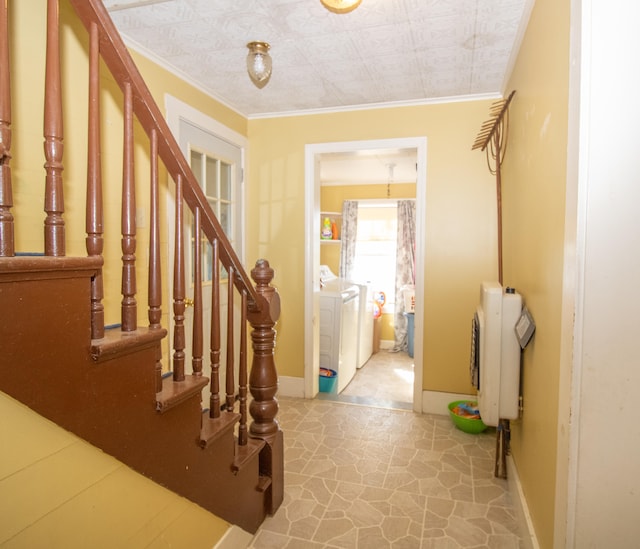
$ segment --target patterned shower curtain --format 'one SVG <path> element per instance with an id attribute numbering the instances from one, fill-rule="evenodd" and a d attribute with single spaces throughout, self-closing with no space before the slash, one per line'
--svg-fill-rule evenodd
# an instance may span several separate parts
<path id="1" fill-rule="evenodd" d="M 393 352 L 408 351 L 407 319 L 404 315 L 404 302 L 402 288 L 406 285 L 415 285 L 415 211 L 415 200 L 399 200 L 397 210 L 397 243 L 395 297 L 395 313 L 394 317 L 395 329 L 395 339 Z"/>
<path id="2" fill-rule="evenodd" d="M 352 200 L 345 200 L 343 203 L 341 239 L 341 250 L 339 270 L 339 277 L 344 279 L 351 280 L 353 272 L 353 265 L 355 260 L 357 231 L 358 201 Z"/>

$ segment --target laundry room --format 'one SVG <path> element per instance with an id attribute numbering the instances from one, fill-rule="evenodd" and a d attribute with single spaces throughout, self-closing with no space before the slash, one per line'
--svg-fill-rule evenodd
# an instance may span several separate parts
<path id="1" fill-rule="evenodd" d="M 320 379 L 320 397 L 410 408 L 413 400 L 413 324 L 415 285 L 415 239 L 416 149 L 377 150 L 321 154 L 320 217 L 320 343 L 319 347 Z"/>

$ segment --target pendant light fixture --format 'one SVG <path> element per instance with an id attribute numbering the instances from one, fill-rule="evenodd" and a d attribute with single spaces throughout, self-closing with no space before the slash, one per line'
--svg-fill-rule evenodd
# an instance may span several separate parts
<path id="1" fill-rule="evenodd" d="M 272 60 L 269 54 L 270 45 L 265 42 L 255 41 L 247 44 L 249 51 L 246 60 L 248 73 L 253 83 L 259 88 L 263 88 L 269 81 L 272 71 Z"/>
<path id="2" fill-rule="evenodd" d="M 335 13 L 341 14 L 350 12 L 356 9 L 360 4 L 362 0 L 321 0 L 321 2 L 326 9 Z"/>

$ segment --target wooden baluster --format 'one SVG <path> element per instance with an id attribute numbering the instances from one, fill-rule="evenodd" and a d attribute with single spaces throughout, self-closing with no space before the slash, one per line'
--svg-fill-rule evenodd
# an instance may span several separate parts
<path id="1" fill-rule="evenodd" d="M 238 435 L 238 442 L 240 446 L 246 445 L 248 440 L 247 421 L 247 383 L 248 379 L 246 350 L 247 348 L 247 316 L 248 302 L 246 290 L 243 290 L 241 296 L 241 315 L 240 338 L 239 375 L 239 399 L 240 419 Z"/>
<path id="2" fill-rule="evenodd" d="M 104 244 L 103 237 L 103 207 L 101 165 L 100 116 L 99 34 L 97 25 L 93 23 L 90 28 L 89 81 L 88 143 L 87 178 L 86 217 L 86 248 L 89 256 L 102 256 Z M 100 339 L 104 337 L 104 306 L 102 302 L 104 295 L 102 269 L 99 269 L 91 282 L 91 339 Z"/>
<path id="3" fill-rule="evenodd" d="M 220 415 L 220 386 L 219 375 L 221 347 L 220 334 L 220 273 L 218 239 L 214 239 L 212 243 L 212 290 L 210 346 L 211 375 L 210 386 L 210 418 L 218 418 Z"/>
<path id="4" fill-rule="evenodd" d="M 13 203 L 10 165 L 11 153 L 11 98 L 10 61 L 8 37 L 8 13 L 7 2 L 0 0 L 0 257 L 12 257 L 15 253 L 14 228 L 14 220 L 11 210 Z"/>
<path id="5" fill-rule="evenodd" d="M 261 461 L 261 469 L 269 473 L 272 480 L 271 494 L 266 504 L 267 513 L 274 513 L 283 501 L 284 493 L 284 450 L 283 435 L 275 418 L 278 411 L 278 404 L 275 396 L 277 392 L 278 378 L 273 355 L 275 343 L 275 333 L 274 326 L 280 314 L 280 297 L 270 283 L 275 273 L 266 260 L 258 260 L 250 275 L 256 283 L 256 291 L 258 295 L 258 301 L 248 312 L 248 319 L 253 329 L 252 334 L 253 358 L 249 381 L 249 389 L 253 398 L 249 408 L 253 420 L 249 430 L 251 437 L 264 440 L 267 446 Z"/>
<path id="6" fill-rule="evenodd" d="M 44 223 L 45 255 L 52 256 L 65 256 L 65 229 L 63 216 L 64 208 L 62 175 L 63 167 L 62 161 L 63 153 L 63 129 L 59 40 L 59 8 L 57 0 L 48 0 L 47 7 L 47 37 L 44 120 L 44 142 L 46 181 L 45 188 L 45 204 L 44 209 L 47 215 Z"/>
<path id="7" fill-rule="evenodd" d="M 121 243 L 122 251 L 122 290 L 121 315 L 122 329 L 125 333 L 137 330 L 136 275 L 135 271 L 136 231 L 136 224 L 135 219 L 136 211 L 134 165 L 133 104 L 131 83 L 124 83 L 124 123 L 122 204 L 121 225 L 122 239 Z"/>
<path id="8" fill-rule="evenodd" d="M 153 129 L 150 135 L 150 228 L 149 251 L 148 294 L 148 309 L 149 329 L 154 330 L 162 328 L 161 321 L 162 313 L 161 306 L 162 302 L 161 291 L 160 223 L 159 218 L 159 187 L 158 164 L 158 143 L 157 130 Z M 162 388 L 162 349 L 158 344 L 155 368 L 156 392 L 160 392 Z"/>
<path id="9" fill-rule="evenodd" d="M 235 389 L 234 376 L 234 313 L 233 309 L 234 295 L 234 288 L 235 270 L 231 266 L 228 271 L 228 293 L 227 316 L 227 327 L 226 370 L 226 407 L 227 411 L 232 412 L 234 407 L 235 402 L 234 387 Z"/>
<path id="10" fill-rule="evenodd" d="M 196 206 L 194 214 L 194 254 L 193 275 L 194 283 L 193 310 L 192 357 L 192 366 L 193 374 L 197 376 L 202 376 L 203 352 L 203 319 L 202 296 L 202 250 L 201 227 L 201 210 Z"/>
<path id="11" fill-rule="evenodd" d="M 173 358 L 173 377 L 174 381 L 184 381 L 185 377 L 184 371 L 185 359 L 185 330 L 184 326 L 185 300 L 185 284 L 183 238 L 183 184 L 182 175 L 178 173 L 176 183 L 175 240 L 174 265 L 173 300 L 174 322 L 174 332 L 173 345 L 174 349 Z"/>

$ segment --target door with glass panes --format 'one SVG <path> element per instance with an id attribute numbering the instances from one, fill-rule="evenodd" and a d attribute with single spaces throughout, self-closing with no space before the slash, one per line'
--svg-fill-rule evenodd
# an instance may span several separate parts
<path id="1" fill-rule="evenodd" d="M 237 254 L 242 261 L 241 215 L 242 157 L 242 149 L 188 122 L 181 120 L 180 131 L 180 144 L 185 152 L 192 170 L 222 228 Z M 213 268 L 220 268 L 212 264 L 212 246 L 205 238 L 201 238 L 202 268 L 200 273 L 194 273 L 194 249 L 195 239 L 193 214 L 186 207 L 184 211 L 185 257 L 185 277 L 188 299 L 192 300 L 195 276 L 200 276 L 202 284 L 203 324 L 203 372 L 207 377 L 211 377 L 210 358 L 211 306 Z M 225 374 L 227 355 L 227 331 L 228 275 L 223 268 L 220 273 L 220 329 L 221 339 L 220 376 L 221 402 L 224 402 Z M 186 358 L 185 371 L 190 373 L 193 354 L 191 337 L 193 324 L 193 308 L 188 306 L 185 315 L 185 329 L 187 337 L 185 352 Z M 237 381 L 238 359 L 239 349 L 236 335 L 233 348 L 235 377 Z M 235 334 L 239 325 L 239 300 L 234 304 Z M 203 393 L 203 407 L 209 407 L 209 394 L 208 390 Z"/>

